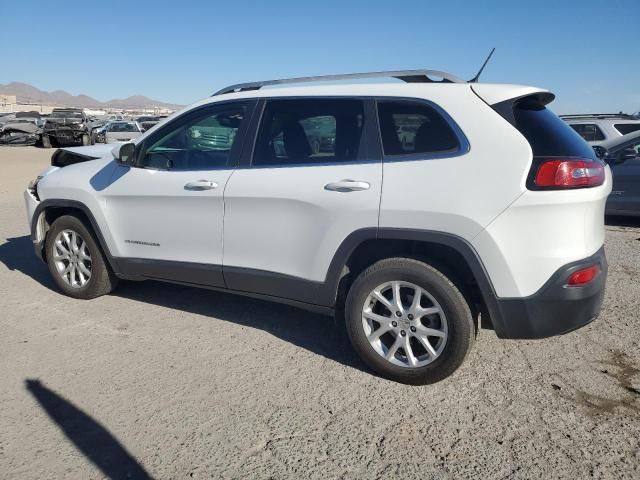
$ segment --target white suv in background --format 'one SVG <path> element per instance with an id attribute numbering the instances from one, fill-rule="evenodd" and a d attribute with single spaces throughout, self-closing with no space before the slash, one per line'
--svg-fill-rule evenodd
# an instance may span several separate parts
<path id="1" fill-rule="evenodd" d="M 611 188 L 611 171 L 576 133 L 545 106 L 555 97 L 543 89 L 523 86 L 468 83 L 442 72 L 408 71 L 324 77 L 329 80 L 378 76 L 394 77 L 406 83 L 289 86 L 282 80 L 232 86 L 186 109 L 130 143 L 114 147 L 113 152 L 77 149 L 78 157 L 46 171 L 24 192 L 35 252 L 46 261 L 57 286 L 66 294 L 83 300 L 112 292 L 118 280 L 156 279 L 281 301 L 327 314 L 343 313 L 351 343 L 367 365 L 388 378 L 407 383 L 431 383 L 451 375 L 465 359 L 480 323 L 502 338 L 540 338 L 568 332 L 592 321 L 599 313 L 608 269 L 604 252 L 604 205 Z M 296 83 L 323 79 L 293 79 Z"/>
<path id="2" fill-rule="evenodd" d="M 560 117 L 565 121 L 586 141 L 592 145 L 598 146 L 607 141 L 611 141 L 633 132 L 640 130 L 640 116 L 619 113 L 617 114 L 591 114 L 569 115 L 561 115 Z"/>

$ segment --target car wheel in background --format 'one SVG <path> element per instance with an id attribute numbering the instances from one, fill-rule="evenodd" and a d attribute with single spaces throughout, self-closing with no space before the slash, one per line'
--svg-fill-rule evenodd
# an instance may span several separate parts
<path id="1" fill-rule="evenodd" d="M 47 135 L 42 135 L 42 140 L 41 140 L 43 149 L 44 148 L 50 148 L 52 147 L 50 137 Z"/>

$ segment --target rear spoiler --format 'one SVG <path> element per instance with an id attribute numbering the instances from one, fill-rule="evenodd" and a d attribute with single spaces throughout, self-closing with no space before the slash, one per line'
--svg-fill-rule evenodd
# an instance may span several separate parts
<path id="1" fill-rule="evenodd" d="M 555 95 L 547 90 L 533 87 L 514 85 L 473 84 L 471 87 L 473 92 L 499 114 L 513 125 L 515 125 L 515 119 L 513 111 L 514 107 L 525 102 L 533 106 L 538 106 L 541 108 L 550 103 L 555 99 Z"/>

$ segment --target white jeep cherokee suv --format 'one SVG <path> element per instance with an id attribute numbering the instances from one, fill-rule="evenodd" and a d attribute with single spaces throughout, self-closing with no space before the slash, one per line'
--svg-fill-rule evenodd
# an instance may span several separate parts
<path id="1" fill-rule="evenodd" d="M 93 146 L 77 149 L 77 156 L 49 168 L 24 192 L 35 252 L 46 261 L 58 288 L 71 297 L 89 299 L 111 292 L 119 279 L 169 281 L 279 301 L 330 314 L 343 312 L 350 341 L 366 364 L 387 378 L 414 384 L 431 383 L 449 376 L 463 361 L 473 343 L 479 322 L 502 338 L 539 338 L 565 333 L 589 323 L 598 315 L 604 293 L 607 265 L 604 252 L 604 205 L 611 188 L 611 173 L 577 133 L 545 107 L 555 97 L 546 90 L 523 86 L 468 83 L 442 72 L 410 71 L 349 75 L 336 78 L 390 76 L 405 82 L 319 85 L 315 76 L 313 86 L 286 86 L 284 80 L 235 85 L 181 111 L 135 140 L 91 158 Z"/>

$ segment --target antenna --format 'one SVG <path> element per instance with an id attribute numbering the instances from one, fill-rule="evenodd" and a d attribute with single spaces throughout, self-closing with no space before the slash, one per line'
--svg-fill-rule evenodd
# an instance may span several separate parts
<path id="1" fill-rule="evenodd" d="M 494 47 L 482 65 L 476 76 L 469 80 L 469 83 L 477 83 L 479 78 L 482 73 L 488 62 L 492 56 L 495 50 L 495 47 Z"/>

